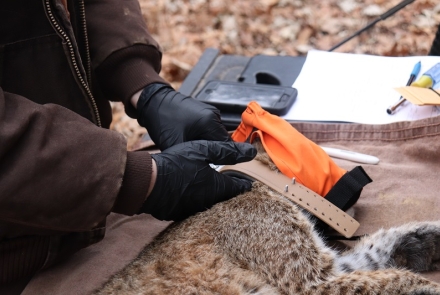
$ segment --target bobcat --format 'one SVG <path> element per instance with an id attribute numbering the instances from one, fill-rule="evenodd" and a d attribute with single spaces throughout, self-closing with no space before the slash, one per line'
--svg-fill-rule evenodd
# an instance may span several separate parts
<path id="1" fill-rule="evenodd" d="M 258 182 L 254 182 L 252 190 L 230 200 L 217 204 L 210 209 L 170 226 L 151 243 L 142 250 L 138 257 L 106 283 L 96 294 L 226 294 L 230 295 L 263 294 L 440 294 L 440 285 L 426 279 L 415 272 L 440 269 L 440 222 L 420 222 L 380 231 L 361 239 L 353 249 L 341 253 L 326 245 L 309 214 L 284 197 Z M 260 145 L 257 159 L 276 169 Z"/>

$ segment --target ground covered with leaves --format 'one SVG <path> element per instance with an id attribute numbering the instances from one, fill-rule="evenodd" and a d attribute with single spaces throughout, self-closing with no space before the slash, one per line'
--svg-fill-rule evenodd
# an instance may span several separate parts
<path id="1" fill-rule="evenodd" d="M 403 1 L 397 0 L 176 0 L 139 0 L 142 10 L 150 31 L 162 47 L 164 54 L 161 75 L 177 89 L 207 47 L 216 48 L 223 54 L 233 54 L 251 56 L 258 54 L 304 56 L 310 49 L 328 50 L 350 35 L 376 20 L 384 13 Z M 377 22 L 374 27 L 354 38 L 335 50 L 341 52 L 390 56 L 403 56 L 426 55 L 431 47 L 434 36 L 440 23 L 440 2 L 436 0 L 416 0 L 388 18 Z M 124 134 L 128 140 L 128 148 L 132 147 L 147 130 L 138 126 L 136 121 L 125 116 L 121 104 L 113 104 L 114 116 L 112 128 Z"/>

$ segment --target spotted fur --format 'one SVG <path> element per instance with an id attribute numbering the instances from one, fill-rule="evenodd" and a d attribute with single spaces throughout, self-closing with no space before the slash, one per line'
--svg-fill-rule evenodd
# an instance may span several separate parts
<path id="1" fill-rule="evenodd" d="M 133 262 L 109 280 L 96 294 L 155 294 L 226 294 L 230 295 L 271 294 L 326 294 L 330 295 L 359 294 L 440 294 L 440 286 L 420 276 L 415 272 L 440 269 L 440 222 L 415 223 L 380 231 L 363 239 L 351 251 L 339 253 L 325 244 L 308 215 L 291 202 L 261 183 L 255 182 L 251 191 L 230 200 L 218 204 L 209 210 L 193 216 L 182 222 L 173 224 L 157 237 L 154 242 L 146 247 Z M 267 158 L 260 153 L 259 159 L 269 165 Z"/>

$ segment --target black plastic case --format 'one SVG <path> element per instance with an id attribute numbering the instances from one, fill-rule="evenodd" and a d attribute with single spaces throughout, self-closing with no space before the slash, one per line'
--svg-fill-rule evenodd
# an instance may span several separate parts
<path id="1" fill-rule="evenodd" d="M 249 102 L 256 101 L 262 108 L 271 113 L 277 115 L 282 115 L 286 114 L 296 99 L 297 95 L 297 90 L 291 87 L 260 84 L 255 84 L 238 82 L 218 81 L 209 81 L 196 96 L 197 99 L 216 107 L 223 113 L 232 113 L 241 114 L 246 108 Z"/>

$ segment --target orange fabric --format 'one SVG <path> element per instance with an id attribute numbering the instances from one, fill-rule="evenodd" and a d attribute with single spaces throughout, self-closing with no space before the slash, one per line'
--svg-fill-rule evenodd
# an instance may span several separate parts
<path id="1" fill-rule="evenodd" d="M 232 135 L 232 140 L 240 142 L 244 142 L 250 137 L 251 143 L 257 135 L 261 140 L 266 151 L 279 170 L 284 174 L 291 178 L 295 177 L 297 181 L 322 196 L 325 196 L 334 185 L 346 172 L 334 163 L 332 159 L 325 153 L 323 149 L 300 133 L 291 125 L 283 119 L 277 116 L 273 115 L 262 109 L 258 103 L 253 101 L 248 104 L 247 108 L 242 115 L 242 121 L 235 132 Z"/>

